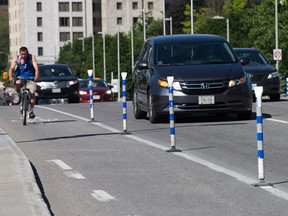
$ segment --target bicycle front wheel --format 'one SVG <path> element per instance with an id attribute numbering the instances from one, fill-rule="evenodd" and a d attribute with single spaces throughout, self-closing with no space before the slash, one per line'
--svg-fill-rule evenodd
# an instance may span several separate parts
<path id="1" fill-rule="evenodd" d="M 27 120 L 28 104 L 28 94 L 27 92 L 23 92 L 22 99 L 22 112 L 23 110 L 22 117 L 23 117 L 22 120 L 23 125 L 26 125 Z"/>

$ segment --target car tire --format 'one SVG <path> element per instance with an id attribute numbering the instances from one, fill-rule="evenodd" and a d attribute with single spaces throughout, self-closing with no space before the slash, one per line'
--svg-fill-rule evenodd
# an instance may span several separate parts
<path id="1" fill-rule="evenodd" d="M 68 98 L 68 103 L 79 103 L 80 102 L 80 98 L 76 97 L 78 98 Z"/>
<path id="2" fill-rule="evenodd" d="M 147 113 L 139 109 L 138 101 L 137 96 L 137 90 L 134 89 L 133 92 L 132 102 L 133 104 L 133 111 L 135 119 L 145 119 L 147 115 Z"/>
<path id="3" fill-rule="evenodd" d="M 280 94 L 272 94 L 274 95 L 269 95 L 270 101 L 280 101 Z"/>
<path id="4" fill-rule="evenodd" d="M 152 100 L 153 102 L 152 97 L 151 90 L 149 90 L 148 93 L 147 103 L 148 117 L 151 123 L 155 123 L 159 122 L 159 114 L 156 113 L 154 106 Z"/>
<path id="5" fill-rule="evenodd" d="M 248 111 L 244 112 L 241 112 L 237 113 L 237 116 L 238 120 L 250 120 L 251 118 L 252 111 Z"/>

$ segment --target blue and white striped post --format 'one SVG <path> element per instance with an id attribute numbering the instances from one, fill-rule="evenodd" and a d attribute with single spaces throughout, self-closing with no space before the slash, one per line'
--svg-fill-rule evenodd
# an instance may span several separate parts
<path id="1" fill-rule="evenodd" d="M 264 162 L 264 155 L 263 136 L 263 127 L 262 108 L 262 102 L 263 86 L 256 86 L 255 85 L 254 90 L 256 97 L 256 113 L 257 133 L 257 140 L 258 160 L 258 173 L 259 183 L 255 184 L 252 185 L 260 187 L 263 186 L 268 186 L 272 184 L 267 184 L 265 183 Z"/>
<path id="2" fill-rule="evenodd" d="M 170 135 L 171 149 L 165 151 L 168 152 L 181 152 L 181 150 L 177 149 L 176 150 L 175 133 L 175 122 L 174 107 L 173 90 L 173 85 L 174 77 L 172 76 L 168 76 L 167 78 L 168 84 L 169 102 L 169 109 L 170 127 Z"/>
<path id="3" fill-rule="evenodd" d="M 286 78 L 286 97 L 288 97 L 288 78 Z"/>
<path id="4" fill-rule="evenodd" d="M 127 134 L 127 110 L 126 93 L 126 82 L 127 72 L 123 72 L 121 73 L 122 81 L 122 111 L 123 115 L 122 113 L 123 119 L 123 134 Z M 120 90 L 119 88 L 118 92 Z"/>
<path id="5" fill-rule="evenodd" d="M 94 121 L 94 108 L 93 97 L 93 93 L 92 78 L 93 70 L 88 70 L 88 76 L 89 84 L 89 88 L 90 104 L 90 109 L 91 121 Z"/>

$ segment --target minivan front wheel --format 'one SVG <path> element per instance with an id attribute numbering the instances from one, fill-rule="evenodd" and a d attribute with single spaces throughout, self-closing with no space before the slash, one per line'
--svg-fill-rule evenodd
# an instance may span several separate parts
<path id="1" fill-rule="evenodd" d="M 147 104 L 148 116 L 151 123 L 157 123 L 159 120 L 159 116 L 156 112 L 152 101 L 152 97 L 151 90 L 149 90 L 148 93 L 148 99 Z"/>
<path id="2" fill-rule="evenodd" d="M 135 119 L 142 119 L 146 118 L 147 114 L 147 113 L 139 109 L 138 100 L 137 91 L 135 88 L 133 91 L 133 95 L 132 99 L 133 103 L 133 111 Z"/>

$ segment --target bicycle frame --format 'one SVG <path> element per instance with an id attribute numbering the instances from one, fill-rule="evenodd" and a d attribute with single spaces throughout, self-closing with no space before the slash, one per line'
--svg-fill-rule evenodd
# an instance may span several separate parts
<path id="1" fill-rule="evenodd" d="M 21 98 L 22 106 L 21 104 L 22 112 L 22 121 L 23 125 L 26 125 L 27 119 L 27 113 L 29 109 L 30 101 L 30 92 L 28 88 L 27 87 L 27 80 L 23 78 L 19 78 L 20 81 L 21 79 L 21 86 L 20 90 L 21 94 Z"/>

